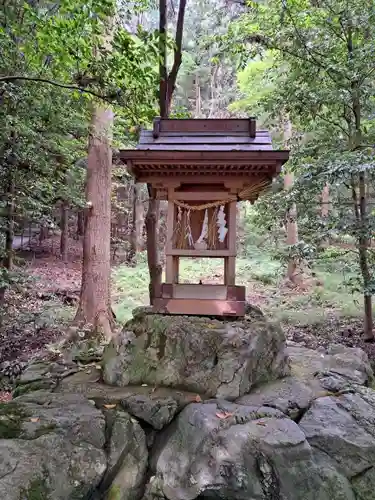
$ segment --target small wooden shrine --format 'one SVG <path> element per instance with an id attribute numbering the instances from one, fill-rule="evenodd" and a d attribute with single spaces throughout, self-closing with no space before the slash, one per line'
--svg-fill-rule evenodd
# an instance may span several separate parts
<path id="1" fill-rule="evenodd" d="M 154 311 L 172 314 L 184 314 L 222 316 L 244 316 L 246 288 L 235 284 L 236 235 L 237 202 L 243 200 L 254 202 L 258 197 L 272 182 L 273 177 L 280 173 L 282 164 L 288 160 L 289 152 L 273 150 L 269 133 L 264 130 L 256 130 L 255 118 L 243 119 L 164 119 L 156 118 L 151 131 L 142 130 L 137 150 L 122 150 L 120 155 L 137 182 L 149 183 L 157 199 L 168 200 L 168 208 L 165 281 L 155 300 Z M 179 284 L 179 259 L 182 257 L 219 258 L 224 260 L 224 284 Z"/>

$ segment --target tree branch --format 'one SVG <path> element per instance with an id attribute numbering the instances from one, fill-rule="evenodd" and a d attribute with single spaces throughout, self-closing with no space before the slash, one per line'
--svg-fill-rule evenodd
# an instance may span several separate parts
<path id="1" fill-rule="evenodd" d="M 177 23 L 176 29 L 175 42 L 174 59 L 172 68 L 168 76 L 167 85 L 167 105 L 169 110 L 174 90 L 175 90 L 176 83 L 178 72 L 182 62 L 182 40 L 183 36 L 184 20 L 186 8 L 186 0 L 180 0 Z"/>
<path id="2" fill-rule="evenodd" d="M 61 88 L 71 90 L 75 90 L 92 95 L 93 96 L 108 102 L 112 102 L 109 96 L 104 96 L 96 92 L 86 88 L 74 85 L 61 83 L 56 81 L 43 78 L 35 77 L 30 77 L 18 75 L 13 76 L 9 75 L 10 76 L 4 76 L 0 77 L 0 83 L 2 82 L 9 83 L 13 81 L 28 81 L 37 83 L 41 83 Z"/>

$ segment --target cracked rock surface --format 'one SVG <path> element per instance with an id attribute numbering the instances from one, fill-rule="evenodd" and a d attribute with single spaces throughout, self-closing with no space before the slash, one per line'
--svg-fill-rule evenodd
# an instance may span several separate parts
<path id="1" fill-rule="evenodd" d="M 143 494 L 144 480 L 148 457 L 144 433 L 137 421 L 124 412 L 116 412 L 112 417 L 101 412 L 82 395 L 70 394 L 57 394 L 41 391 L 37 391 L 14 399 L 12 402 L 0 405 L 0 499 L 5 500 L 81 500 L 95 498 L 115 500 L 133 500 Z"/>
<path id="2" fill-rule="evenodd" d="M 279 378 L 288 372 L 287 359 L 285 353 L 285 335 L 279 327 L 268 322 L 265 318 L 233 320 L 220 320 L 201 317 L 165 316 L 145 313 L 141 311 L 128 323 L 120 336 L 108 346 L 104 353 L 104 379 L 107 384 L 121 386 L 146 384 L 181 389 L 220 398 L 232 400 L 247 393 L 255 385 Z"/>
<path id="3" fill-rule="evenodd" d="M 258 316 L 240 321 L 221 321 L 205 318 L 167 317 L 138 314 L 127 326 L 120 340 L 107 348 L 102 370 L 97 361 L 89 365 L 38 362 L 26 367 L 13 394 L 19 394 L 12 402 L 0 404 L 0 500 L 375 500 L 375 396 L 373 374 L 366 355 L 362 350 L 335 345 L 316 351 L 290 343 L 286 345 L 281 331 Z"/>

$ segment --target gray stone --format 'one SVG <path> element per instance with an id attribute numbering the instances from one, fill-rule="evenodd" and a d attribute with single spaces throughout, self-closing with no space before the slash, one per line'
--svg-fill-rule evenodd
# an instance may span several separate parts
<path id="1" fill-rule="evenodd" d="M 141 498 L 145 483 L 148 461 L 148 454 L 145 434 L 137 421 L 125 412 L 113 412 L 111 423 L 111 437 L 109 445 L 109 467 L 102 486 L 106 491 L 104 497 L 105 500 L 135 500 Z"/>
<path id="2" fill-rule="evenodd" d="M 188 404 L 195 400 L 197 394 L 166 388 L 158 388 L 147 386 L 138 386 L 116 387 L 106 385 L 98 382 L 100 378 L 100 370 L 94 369 L 92 370 L 79 372 L 61 381 L 57 390 L 63 392 L 71 392 L 83 394 L 89 399 L 94 400 L 97 406 L 101 407 L 106 404 L 114 404 L 119 405 L 130 414 L 149 424 L 155 429 L 159 430 L 171 422 L 176 413 L 177 413 Z"/>
<path id="3" fill-rule="evenodd" d="M 249 394 L 237 399 L 236 403 L 243 405 L 252 405 L 267 406 L 277 408 L 292 419 L 297 420 L 310 405 L 315 398 L 327 395 L 327 391 L 324 391 L 320 385 L 318 380 L 314 379 L 309 381 L 292 377 L 286 377 L 286 378 L 260 386 Z"/>
<path id="4" fill-rule="evenodd" d="M 282 498 L 293 500 L 354 500 L 349 483 L 333 469 L 332 474 L 324 472 L 321 466 L 314 461 L 314 452 L 298 425 L 277 410 L 265 407 L 249 407 L 228 403 L 211 401 L 204 404 L 191 404 L 184 409 L 170 427 L 161 433 L 155 444 L 150 465 L 154 476 L 148 487 L 145 500 L 164 498 L 171 500 L 219 499 L 234 500 L 264 500 Z"/>
<path id="5" fill-rule="evenodd" d="M 315 399 L 337 393 L 348 392 L 359 389 L 359 383 L 368 383 L 372 376 L 372 372 L 366 355 L 362 350 L 337 346 L 333 346 L 326 350 L 318 351 L 311 350 L 301 346 L 288 344 L 287 353 L 290 357 L 289 362 L 292 376 L 260 386 L 248 394 L 236 400 L 237 404 L 254 405 L 263 405 L 277 408 L 293 419 L 298 420 L 309 407 Z"/>
<path id="6" fill-rule="evenodd" d="M 352 486 L 356 496 L 356 500 L 375 500 L 375 468 L 373 467 L 356 477 L 352 479 Z"/>
<path id="7" fill-rule="evenodd" d="M 140 314 L 127 324 L 123 333 L 105 349 L 103 363 L 103 376 L 106 383 L 119 386 L 147 384 L 153 386 L 162 386 L 183 389 L 212 397 L 218 397 L 232 400 L 247 393 L 255 385 L 278 378 L 288 372 L 287 361 L 284 350 L 285 337 L 281 329 L 262 318 L 255 320 L 246 319 L 229 321 L 198 317 L 169 316 Z"/>
<path id="8" fill-rule="evenodd" d="M 356 396 L 356 402 L 344 395 L 339 397 L 326 397 L 315 400 L 300 422 L 300 427 L 305 434 L 310 444 L 330 456 L 338 465 L 348 478 L 352 478 L 374 466 L 375 462 L 375 437 L 364 428 L 369 426 L 374 414 L 373 408 L 370 415 L 368 423 L 365 427 L 366 414 L 361 414 L 360 408 L 365 409 L 369 406 L 359 404 Z M 355 418 L 345 407 L 352 409 L 354 415 L 355 406 L 358 410 Z"/>
<path id="9" fill-rule="evenodd" d="M 373 379 L 373 373 L 367 356 L 365 352 L 358 348 L 351 348 L 339 345 L 332 345 L 324 352 L 320 352 L 302 347 L 288 344 L 287 351 L 290 361 L 292 374 L 299 378 L 306 379 L 314 375 L 320 378 L 325 377 L 331 377 L 336 378 L 336 389 L 339 390 L 337 383 L 341 381 L 341 390 L 343 386 L 348 384 L 361 385 L 370 384 Z"/>
<path id="10" fill-rule="evenodd" d="M 108 500 L 139 500 L 143 493 L 148 458 L 145 434 L 135 419 L 123 411 L 107 411 L 108 418 L 82 395 L 61 393 L 56 394 L 42 391 L 36 391 L 22 396 L 9 403 L 0 404 L 0 499 L 5 500 L 35 499 L 46 500 L 81 500 L 93 494 L 95 490 L 103 492 L 104 485 L 113 496 L 107 496 Z"/>
<path id="11" fill-rule="evenodd" d="M 1 420 L 0 427 L 0 496 L 1 500 L 20 500 L 20 498 L 35 498 L 63 500 L 83 497 L 97 487 L 107 467 L 106 455 L 103 449 L 105 438 L 105 423 L 103 415 L 85 400 L 74 395 L 63 400 L 50 394 L 40 393 L 33 393 L 7 404 L 0 405 Z"/>
<path id="12" fill-rule="evenodd" d="M 179 403 L 172 397 L 153 398 L 146 395 L 141 395 L 133 394 L 121 400 L 122 407 L 132 415 L 150 424 L 155 429 L 160 430 L 172 421 L 173 418 L 179 409 Z"/>

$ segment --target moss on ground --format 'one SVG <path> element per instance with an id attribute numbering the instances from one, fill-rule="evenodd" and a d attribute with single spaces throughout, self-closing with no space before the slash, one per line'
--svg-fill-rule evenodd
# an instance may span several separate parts
<path id="1" fill-rule="evenodd" d="M 23 406 L 18 403 L 11 402 L 7 403 L 0 404 L 0 439 L 14 439 L 19 437 L 22 431 L 22 425 L 25 419 L 31 416 L 25 409 Z"/>
<path id="2" fill-rule="evenodd" d="M 22 489 L 20 496 L 20 500 L 51 500 L 50 491 L 48 487 L 47 482 L 45 477 L 37 477 L 31 481 L 26 489 Z"/>
<path id="3" fill-rule="evenodd" d="M 53 384 L 54 383 L 50 380 L 44 379 L 46 380 L 39 380 L 35 381 L 25 384 L 18 385 L 14 391 L 13 392 L 13 397 L 15 398 L 28 393 L 34 392 L 40 390 L 47 390 L 51 388 Z"/>
<path id="4" fill-rule="evenodd" d="M 106 500 L 120 500 L 121 498 L 121 491 L 120 486 L 113 484 L 109 489 L 106 495 Z"/>

